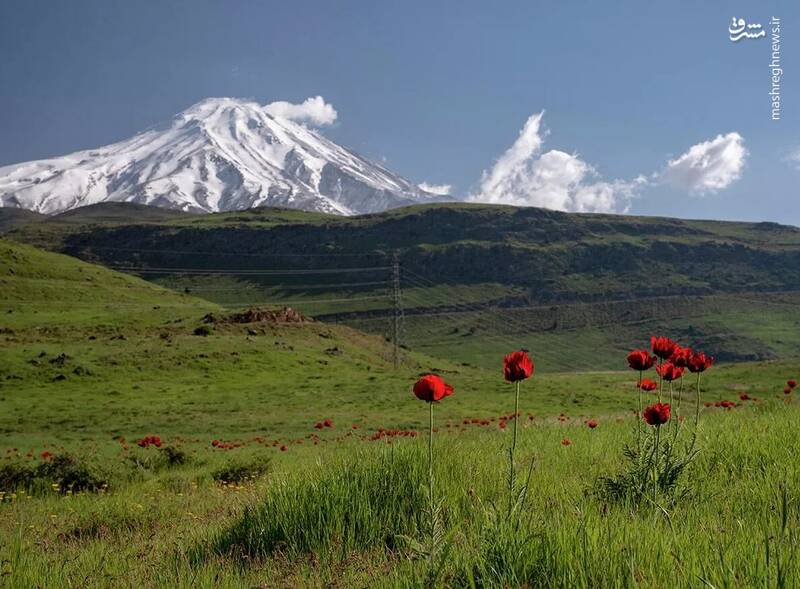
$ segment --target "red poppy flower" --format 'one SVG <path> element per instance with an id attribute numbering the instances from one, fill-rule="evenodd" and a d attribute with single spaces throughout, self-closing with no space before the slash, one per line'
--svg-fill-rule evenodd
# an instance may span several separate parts
<path id="1" fill-rule="evenodd" d="M 644 409 L 643 414 L 643 418 L 646 423 L 652 426 L 659 426 L 667 422 L 670 418 L 670 404 L 656 403 Z"/>
<path id="2" fill-rule="evenodd" d="M 40 458 L 43 460 L 49 460 L 51 459 L 53 455 L 48 451 L 42 451 L 40 455 Z"/>
<path id="3" fill-rule="evenodd" d="M 656 367 L 656 370 L 660 377 L 666 381 L 670 382 L 679 378 L 683 375 L 684 369 L 673 364 L 671 362 L 667 361 Z"/>
<path id="4" fill-rule="evenodd" d="M 690 359 L 693 353 L 692 349 L 687 347 L 683 347 L 676 345 L 671 356 L 670 355 L 669 361 L 676 366 L 683 368 L 687 367 Z"/>
<path id="5" fill-rule="evenodd" d="M 714 358 L 702 352 L 695 352 L 690 356 L 688 363 L 688 369 L 693 373 L 699 373 L 703 372 L 712 366 L 714 362 Z"/>
<path id="6" fill-rule="evenodd" d="M 791 387 L 787 386 L 783 389 L 784 394 L 788 394 L 787 395 L 791 393 L 793 389 Z"/>
<path id="7" fill-rule="evenodd" d="M 520 350 L 511 353 L 504 357 L 503 364 L 503 371 L 505 380 L 511 382 L 516 382 L 524 380 L 531 377 L 534 372 L 534 364 L 526 351 Z"/>
<path id="8" fill-rule="evenodd" d="M 454 393 L 453 387 L 445 382 L 441 377 L 432 374 L 421 377 L 416 383 L 413 388 L 413 392 L 416 397 L 426 402 L 437 402 Z"/>
<path id="9" fill-rule="evenodd" d="M 797 386 L 797 381 L 794 379 L 789 379 L 787 382 L 787 386 L 788 386 L 793 389 Z"/>
<path id="10" fill-rule="evenodd" d="M 280 451 L 285 452 L 289 449 L 288 448 L 286 445 L 281 445 L 280 447 Z"/>
<path id="11" fill-rule="evenodd" d="M 329 427 L 327 428 L 333 427 L 333 423 L 331 419 L 325 419 L 323 422 L 324 427 Z"/>
<path id="12" fill-rule="evenodd" d="M 162 442 L 159 436 L 149 435 L 141 439 L 136 442 L 138 446 L 143 448 L 147 448 L 152 445 L 158 448 L 162 447 Z"/>
<path id="13" fill-rule="evenodd" d="M 639 385 L 639 388 L 644 391 L 651 391 L 655 390 L 658 386 L 657 382 L 647 379 L 643 379 Z"/>
<path id="14" fill-rule="evenodd" d="M 571 440 L 567 438 L 563 438 L 561 442 L 561 444 L 564 446 L 568 446 L 572 444 Z"/>
<path id="15" fill-rule="evenodd" d="M 591 429 L 593 429 L 597 427 L 598 426 L 598 422 L 596 420 L 592 419 L 586 421 L 586 425 Z"/>
<path id="16" fill-rule="evenodd" d="M 740 400 L 745 401 L 750 399 L 749 395 L 746 393 L 743 392 L 739 394 L 739 396 Z"/>
<path id="17" fill-rule="evenodd" d="M 507 425 L 508 424 L 504 421 L 500 421 L 497 426 L 501 429 L 506 429 Z"/>
<path id="18" fill-rule="evenodd" d="M 651 348 L 654 354 L 663 360 L 667 360 L 672 354 L 677 346 L 676 342 L 667 337 L 661 336 L 651 336 Z"/>
<path id="19" fill-rule="evenodd" d="M 656 357 L 651 355 L 645 350 L 633 350 L 628 354 L 627 359 L 630 368 L 635 370 L 642 371 L 650 369 L 656 361 Z"/>
<path id="20" fill-rule="evenodd" d="M 322 422 L 316 422 L 314 426 L 315 429 L 322 429 L 324 426 Z"/>

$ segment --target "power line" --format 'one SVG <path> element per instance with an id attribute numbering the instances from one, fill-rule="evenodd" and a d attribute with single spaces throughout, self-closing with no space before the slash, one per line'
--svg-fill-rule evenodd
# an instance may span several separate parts
<path id="1" fill-rule="evenodd" d="M 395 250 L 392 260 L 392 291 L 393 313 L 392 329 L 393 351 L 393 364 L 396 370 L 399 365 L 399 347 L 400 327 L 403 317 L 402 303 L 401 300 L 400 269 L 399 254 Z"/>
<path id="2" fill-rule="evenodd" d="M 471 301 L 466 303 L 457 303 L 456 306 L 469 310 L 469 312 L 476 314 L 489 320 L 490 324 L 494 328 L 496 333 L 502 333 L 501 325 L 496 319 L 492 319 L 492 316 L 499 317 L 496 312 L 474 309 L 474 303 Z M 512 347 L 517 347 L 517 342 L 505 336 L 496 335 L 498 336 L 482 336 L 489 337 L 496 338 Z M 407 270 L 407 272 L 427 282 L 432 286 L 436 287 L 441 286 L 432 281 L 411 271 Z M 463 302 L 464 298 L 453 297 Z M 412 279 L 413 282 L 421 283 Z M 408 275 L 406 278 L 409 279 Z M 425 314 L 429 316 L 430 314 Z"/>
<path id="3" fill-rule="evenodd" d="M 176 306 L 197 307 L 196 303 L 134 303 L 119 302 L 97 303 L 66 302 L 56 299 L 51 300 L 45 299 L 36 300 L 26 299 L 25 301 L 5 300 L 0 300 L 0 304 L 7 305 L 37 305 L 45 303 L 49 306 L 53 306 L 53 303 L 63 303 L 63 307 L 81 306 L 96 307 L 121 306 L 154 307 Z M 315 299 L 280 300 L 264 301 L 242 301 L 218 303 L 211 301 L 205 302 L 222 306 L 254 306 L 271 305 L 276 306 L 294 304 L 316 304 L 365 300 L 386 300 L 386 294 L 378 296 Z"/>
<path id="4" fill-rule="evenodd" d="M 115 289 L 135 290 L 152 292 L 154 288 L 164 288 L 170 290 L 189 288 L 193 291 L 227 291 L 236 292 L 251 289 L 265 290 L 272 289 L 315 289 L 336 288 L 386 285 L 386 280 L 380 281 L 358 282 L 341 283 L 337 282 L 323 283 L 287 283 L 267 284 L 255 282 L 240 282 L 241 286 L 236 288 L 196 287 L 191 283 L 174 283 L 147 281 L 146 285 L 115 285 Z M 37 278 L 22 276 L 15 276 L 15 281 L 23 281 L 27 283 L 42 283 L 55 286 L 65 283 L 72 284 L 80 281 L 70 278 Z M 101 284 L 80 282 L 81 288 L 103 288 Z"/>
<path id="5" fill-rule="evenodd" d="M 370 272 L 390 270 L 391 266 L 362 267 L 352 268 L 297 269 L 277 270 L 258 270 L 250 269 L 244 270 L 211 268 L 205 269 L 193 268 L 138 267 L 109 265 L 108 268 L 119 271 L 140 274 L 169 274 L 192 275 L 212 275 L 216 274 L 231 275 L 258 276 L 297 275 L 318 275 L 344 273 L 351 273 Z"/>
<path id="6" fill-rule="evenodd" d="M 129 248 L 113 246 L 98 246 L 93 245 L 83 248 L 84 251 L 103 250 L 154 253 L 164 253 L 180 255 L 196 255 L 250 257 L 267 257 L 271 258 L 284 257 L 307 257 L 311 258 L 320 257 L 379 257 L 388 258 L 388 254 L 384 252 L 358 253 L 344 252 L 318 253 L 248 253 L 192 250 L 176 250 L 153 248 Z"/>
<path id="7" fill-rule="evenodd" d="M 190 284 L 160 285 L 172 289 L 187 288 L 192 292 L 237 292 L 249 290 L 257 290 L 261 291 L 286 289 L 287 290 L 308 289 L 345 288 L 367 286 L 375 286 L 379 285 L 386 286 L 386 281 L 371 281 L 369 282 L 343 283 L 330 283 L 326 284 L 322 283 L 312 284 L 266 284 L 262 285 L 255 283 L 244 283 L 240 288 L 213 288 L 195 287 Z"/>

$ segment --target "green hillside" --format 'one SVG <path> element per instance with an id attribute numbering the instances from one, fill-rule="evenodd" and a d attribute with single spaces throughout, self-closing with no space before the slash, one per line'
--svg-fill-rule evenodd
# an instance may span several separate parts
<path id="1" fill-rule="evenodd" d="M 380 335 L 389 334 L 392 312 L 391 257 L 396 251 L 400 259 L 403 308 L 402 342 L 410 348 L 457 361 L 487 366 L 486 349 L 496 354 L 512 346 L 537 350 L 545 371 L 605 369 L 619 367 L 619 352 L 655 331 L 670 332 L 729 361 L 787 358 L 800 355 L 796 334 L 799 323 L 800 229 L 771 223 L 744 223 L 567 213 L 530 208 L 460 204 L 445 204 L 409 208 L 352 218 L 270 209 L 156 220 L 145 216 L 141 222 L 36 223 L 10 232 L 12 237 L 140 275 L 150 281 L 233 308 L 250 304 L 289 304 L 328 322 L 340 322 Z"/>
<path id="2" fill-rule="evenodd" d="M 632 571 L 633 586 L 691 586 L 699 577 L 716 586 L 746 586 L 797 575 L 796 539 L 789 531 L 798 525 L 796 467 L 798 412 L 792 396 L 782 392 L 788 378 L 797 378 L 796 362 L 784 361 L 716 365 L 703 376 L 699 456 L 683 479 L 691 493 L 657 510 L 608 501 L 597 493 L 599 478 L 621 472 L 623 445 L 633 443 L 634 375 L 631 371 L 537 374 L 521 386 L 519 463 L 535 465 L 519 536 L 495 525 L 506 500 L 506 463 L 512 428 L 513 388 L 501 378 L 501 355 L 510 343 L 476 332 L 441 352 L 473 355 L 485 368 L 405 350 L 397 369 L 385 339 L 347 327 L 259 309 L 247 314 L 122 273 L 5 239 L 0 241 L 0 536 L 0 571 L 10 587 L 326 587 L 423 587 L 424 564 L 403 543 L 421 533 L 411 520 L 424 515 L 428 408 L 409 392 L 420 372 L 438 372 L 455 386 L 455 394 L 436 407 L 435 476 L 445 534 L 454 529 L 452 554 L 443 571 L 443 586 L 469 586 L 468 579 L 483 574 L 483 586 L 602 586 L 610 571 L 617 579 Z M 441 284 L 416 292 L 431 307 L 453 306 L 453 295 L 479 303 L 504 288 L 507 297 L 523 296 L 520 285 Z M 574 368 L 578 356 L 618 363 L 601 339 L 612 333 L 607 326 L 571 340 L 563 364 Z M 733 315 L 723 294 L 704 298 L 705 309 L 729 320 Z M 463 329 L 443 315 L 428 315 L 419 330 Z M 571 326 L 592 318 L 595 303 L 560 317 Z M 547 367 L 554 339 L 532 352 L 538 367 Z M 687 416 L 695 400 L 688 388 L 674 391 Z M 497 324 L 492 337 L 513 339 L 509 324 Z M 535 326 L 521 337 L 546 337 L 549 328 Z M 723 549 L 708 529 L 727 530 Z M 140 447 L 138 441 L 158 435 L 159 446 Z M 554 338 L 592 330 L 555 329 Z M 737 402 L 728 410 L 713 405 L 723 400 Z M 764 322 L 747 327 L 757 336 Z M 305 537 L 321 538 L 303 549 Z M 509 546 L 520 556 L 508 561 Z"/>
<path id="3" fill-rule="evenodd" d="M 406 352 L 398 370 L 393 367 L 392 348 L 381 338 L 340 326 L 279 316 L 271 320 L 268 314 L 240 317 L 211 302 L 163 288 L 135 277 L 7 240 L 0 240 L 0 429 L 6 443 L 15 447 L 39 446 L 45 439 L 50 444 L 74 444 L 86 439 L 102 440 L 106 449 L 115 450 L 114 436 L 133 438 L 151 431 L 187 437 L 198 436 L 238 437 L 270 434 L 281 438 L 307 433 L 314 421 L 330 417 L 348 428 L 352 422 L 374 429 L 386 423 L 412 423 L 395 399 L 409 395 L 407 382 L 421 372 L 439 369 L 449 373 L 455 382 L 479 384 L 496 379 L 496 370 L 489 372 Z M 474 406 L 488 413 L 497 412 L 498 400 L 473 393 Z M 600 404 L 610 408 L 624 396 L 616 391 Z M 547 405 L 553 411 L 570 401 L 560 398 Z M 619 389 L 610 379 L 607 386 Z"/>
<path id="4" fill-rule="evenodd" d="M 115 326 L 124 325 L 131 328 L 149 326 L 191 311 L 202 313 L 219 309 L 216 304 L 167 289 L 130 275 L 117 272 L 64 255 L 43 251 L 36 248 L 0 238 L 0 325 L 8 329 L 35 328 L 42 330 L 63 327 Z"/>

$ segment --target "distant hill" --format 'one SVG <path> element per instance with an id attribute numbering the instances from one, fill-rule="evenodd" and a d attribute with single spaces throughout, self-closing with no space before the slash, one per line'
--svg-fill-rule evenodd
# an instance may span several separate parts
<path id="1" fill-rule="evenodd" d="M 540 209 L 461 204 L 412 207 L 351 218 L 269 209 L 177 218 L 153 223 L 50 226 L 46 223 L 31 224 L 11 232 L 12 237 L 117 268 L 134 271 L 151 280 L 230 306 L 248 302 L 296 301 L 301 309 L 329 321 L 343 321 L 367 330 L 385 332 L 392 305 L 388 290 L 392 254 L 397 251 L 401 263 L 405 340 L 411 347 L 479 363 L 481 350 L 527 345 L 541 347 L 554 367 L 569 367 L 570 345 L 578 352 L 573 363 L 583 368 L 614 366 L 616 351 L 643 341 L 652 330 L 669 332 L 709 349 L 724 359 L 759 359 L 800 355 L 800 345 L 793 334 L 800 321 L 800 229 L 772 223 L 744 223 L 588 214 L 570 214 Z M 590 349 L 608 355 L 592 361 L 581 351 Z"/>
<path id="2" fill-rule="evenodd" d="M 45 219 L 46 215 L 22 209 L 0 207 L 0 234 L 4 233 L 13 229 L 34 221 L 40 221 Z"/>
<path id="3" fill-rule="evenodd" d="M 138 264 L 154 267 L 230 268 L 256 270 L 264 267 L 315 268 L 322 260 L 326 266 L 345 267 L 352 264 L 352 256 L 384 261 L 397 249 L 405 268 L 429 279 L 465 284 L 497 283 L 524 288 L 530 301 L 545 302 L 581 301 L 674 294 L 709 294 L 723 292 L 793 290 L 800 284 L 800 229 L 771 223 L 745 223 L 566 213 L 541 209 L 459 204 L 410 207 L 385 213 L 347 218 L 275 209 L 208 215 L 159 218 L 165 213 L 157 208 L 116 204 L 111 215 L 105 207 L 78 209 L 54 220 L 84 221 L 85 225 L 53 230 L 52 237 L 41 224 L 20 229 L 15 238 L 38 242 L 53 249 L 105 263 Z"/>
<path id="4" fill-rule="evenodd" d="M 89 324 L 110 326 L 126 324 L 143 326 L 185 315 L 189 309 L 197 313 L 220 310 L 218 306 L 205 300 L 172 291 L 133 276 L 81 261 L 69 256 L 53 253 L 5 239 L 0 240 L 0 327 L 13 328 L 36 326 L 47 329 L 62 325 Z"/>
<path id="5" fill-rule="evenodd" d="M 47 221 L 54 222 L 91 223 L 89 222 L 132 224 L 148 222 L 168 221 L 189 215 L 177 210 L 160 208 L 133 203 L 104 202 L 77 208 L 47 217 Z"/>

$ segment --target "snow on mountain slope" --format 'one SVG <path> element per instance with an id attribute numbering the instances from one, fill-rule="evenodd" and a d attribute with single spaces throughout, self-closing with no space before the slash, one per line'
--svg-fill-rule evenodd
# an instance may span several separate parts
<path id="1" fill-rule="evenodd" d="M 440 199 L 377 164 L 367 160 L 327 139 L 316 131 L 292 120 L 268 114 L 258 103 L 226 98 L 211 98 L 198 103 L 176 116 L 169 124 L 143 132 L 125 141 L 52 159 L 33 161 L 0 168 L 0 206 L 22 208 L 49 214 L 106 201 L 126 201 L 196 212 L 240 210 L 258 206 L 279 206 L 347 215 L 376 212 L 395 207 Z"/>

